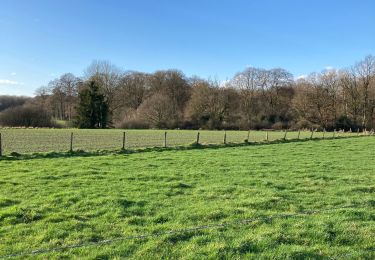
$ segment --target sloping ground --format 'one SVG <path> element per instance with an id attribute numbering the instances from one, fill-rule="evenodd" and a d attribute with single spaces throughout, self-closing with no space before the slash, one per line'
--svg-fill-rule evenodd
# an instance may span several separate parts
<path id="1" fill-rule="evenodd" d="M 375 258 L 375 252 L 375 137 L 356 138 L 273 144 L 269 145 L 178 151 L 151 152 L 125 155 L 110 155 L 102 156 L 0 161 L 0 257 L 40 249 L 34 256 L 40 258 L 78 257 L 83 258 L 184 258 L 188 259 L 229 257 L 278 258 Z M 143 238 L 130 237 L 144 234 L 156 235 Z M 179 230 L 193 227 L 201 227 L 196 230 Z M 78 247 L 79 248 L 61 249 L 67 246 Z M 19 255 L 19 259 L 31 255 Z"/>

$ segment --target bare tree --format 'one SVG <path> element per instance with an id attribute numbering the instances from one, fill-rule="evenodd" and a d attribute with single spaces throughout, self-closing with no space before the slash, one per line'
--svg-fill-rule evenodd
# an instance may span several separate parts
<path id="1" fill-rule="evenodd" d="M 168 96 L 158 93 L 151 96 L 144 101 L 138 110 L 138 117 L 144 120 L 151 126 L 157 128 L 163 128 L 174 127 L 175 123 L 172 118 L 176 118 L 175 112 L 171 105 L 171 100 Z"/>
<path id="2" fill-rule="evenodd" d="M 331 115 L 333 123 L 335 123 L 336 122 L 338 117 L 341 112 L 340 104 L 343 102 L 341 102 L 340 91 L 340 78 L 339 73 L 335 70 L 325 70 L 320 74 L 319 79 L 320 83 L 322 87 L 323 91 L 325 91 L 327 96 L 327 103 L 328 101 L 327 107 L 328 111 Z"/>
<path id="3" fill-rule="evenodd" d="M 209 81 L 197 79 L 193 81 L 192 90 L 192 95 L 186 109 L 186 113 L 187 119 L 192 121 L 195 126 L 202 126 L 206 128 L 216 129 L 226 127 L 231 127 L 233 122 L 232 120 L 235 116 L 235 112 L 238 108 L 238 104 L 237 102 L 239 97 L 234 89 L 229 87 L 221 87 L 219 81 Z"/>
<path id="4" fill-rule="evenodd" d="M 108 61 L 98 60 L 94 60 L 91 64 L 85 71 L 85 79 L 95 80 L 100 87 L 103 93 L 104 94 L 109 105 L 109 111 L 111 115 L 118 109 L 121 107 L 121 98 L 117 95 L 120 83 L 122 72 L 118 67 Z"/>
<path id="5" fill-rule="evenodd" d="M 167 70 L 165 71 L 158 71 L 151 75 L 149 83 L 150 91 L 149 91 L 151 95 L 158 93 L 168 96 L 170 100 L 170 104 L 169 104 L 174 111 L 176 118 L 173 118 L 173 120 L 177 121 L 181 120 L 183 116 L 183 112 L 188 101 L 190 97 L 190 86 L 188 80 L 184 74 L 180 71 L 176 70 Z"/>
<path id="6" fill-rule="evenodd" d="M 373 112 L 373 106 L 374 98 L 371 94 L 374 92 L 372 89 L 374 85 L 375 69 L 375 56 L 367 56 L 364 60 L 356 64 L 353 69 L 356 73 L 359 85 L 362 101 L 361 99 L 362 107 L 362 127 L 365 127 L 367 124 L 372 126 L 372 122 Z"/>
<path id="7" fill-rule="evenodd" d="M 230 84 L 241 92 L 241 107 L 247 127 L 251 128 L 256 124 L 256 120 L 262 118 L 272 124 L 279 120 L 285 120 L 289 117 L 288 113 L 291 111 L 290 107 L 290 103 L 293 93 L 292 89 L 293 81 L 293 75 L 284 69 L 278 68 L 268 70 L 256 68 L 247 68 L 247 69 L 235 75 Z"/>
<path id="8" fill-rule="evenodd" d="M 129 113 L 133 114 L 132 113 L 138 109 L 138 108 L 146 98 L 148 87 L 149 75 L 145 73 L 135 72 L 128 72 L 123 74 L 120 80 L 118 89 L 116 91 L 117 100 L 118 100 L 116 104 L 118 108 L 113 115 L 115 121 L 116 120 L 127 118 Z"/>
<path id="9" fill-rule="evenodd" d="M 39 90 L 38 96 L 45 100 L 47 95 L 51 95 L 50 99 L 51 99 L 52 108 L 54 112 L 55 117 L 63 120 L 67 120 L 71 121 L 74 115 L 74 106 L 75 106 L 78 94 L 78 87 L 80 83 L 80 79 L 76 77 L 70 73 L 66 73 L 60 77 L 48 83 L 48 88 L 45 87 Z"/>
<path id="10" fill-rule="evenodd" d="M 248 68 L 243 71 L 239 73 L 237 73 L 231 81 L 230 85 L 239 90 L 240 94 L 240 104 L 242 112 L 244 116 L 245 122 L 248 128 L 251 128 L 255 117 L 259 114 L 259 109 L 257 95 L 260 89 L 263 82 L 262 79 L 262 70 L 255 68 Z"/>
<path id="11" fill-rule="evenodd" d="M 65 115 L 67 120 L 72 121 L 74 114 L 74 108 L 77 101 L 78 95 L 78 87 L 80 83 L 81 82 L 79 78 L 70 73 L 69 73 L 62 75 L 60 78 L 60 82 L 62 90 L 65 95 L 65 100 L 66 108 Z"/>
<path id="12" fill-rule="evenodd" d="M 340 85 L 342 89 L 342 95 L 344 114 L 347 117 L 352 119 L 355 125 L 359 125 L 361 114 L 361 96 L 358 82 L 356 73 L 352 70 L 347 69 L 340 72 Z"/>
<path id="13" fill-rule="evenodd" d="M 265 85 L 268 90 L 264 92 L 265 94 L 266 100 L 268 104 L 267 115 L 269 117 L 271 116 L 280 117 L 281 113 L 281 109 L 285 108 L 282 103 L 282 97 L 283 91 L 286 87 L 290 87 L 293 82 L 293 75 L 287 71 L 283 69 L 279 68 L 275 68 L 265 72 L 264 77 L 263 86 Z M 283 104 L 286 105 L 288 104 Z"/>
<path id="14" fill-rule="evenodd" d="M 204 80 L 197 78 L 188 78 L 179 70 L 162 70 L 151 74 L 131 71 L 123 73 L 119 68 L 107 61 L 95 61 L 85 70 L 85 76 L 82 80 L 68 73 L 50 82 L 48 86 L 38 89 L 35 98 L 28 102 L 51 111 L 55 118 L 70 120 L 75 116 L 75 107 L 77 103 L 77 91 L 89 80 L 95 82 L 109 107 L 110 125 L 168 127 L 186 127 L 227 128 L 286 128 L 298 122 L 299 125 L 330 128 L 342 126 L 348 127 L 375 128 L 375 56 L 368 56 L 350 68 L 342 71 L 328 70 L 312 74 L 306 79 L 294 81 L 292 74 L 281 68 L 268 69 L 256 68 L 248 68 L 238 73 L 229 81 L 224 84 L 214 80 Z M 141 117 L 147 122 L 143 124 Z"/>

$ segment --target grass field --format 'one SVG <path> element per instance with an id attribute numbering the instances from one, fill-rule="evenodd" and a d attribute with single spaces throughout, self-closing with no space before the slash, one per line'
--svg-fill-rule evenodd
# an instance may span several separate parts
<path id="1" fill-rule="evenodd" d="M 0 161 L 0 256 L 40 249 L 47 249 L 84 244 L 88 246 L 36 254 L 35 258 L 45 259 L 69 257 L 98 259 L 142 258 L 146 259 L 173 258 L 193 259 L 222 258 L 337 259 L 375 259 L 375 253 L 375 140 L 374 136 L 331 140 L 319 140 L 252 146 L 198 149 L 175 151 L 158 151 L 130 154 L 119 154 L 85 157 L 69 157 Z M 144 234 L 156 234 L 152 237 L 126 239 L 102 244 L 103 240 L 137 236 Z M 163 234 L 168 231 L 196 227 L 204 225 L 214 225 L 197 230 Z M 232 222 L 244 219 L 252 219 L 246 223 Z M 226 226 L 214 226 L 221 223 L 230 223 Z"/>
<path id="2" fill-rule="evenodd" d="M 99 130 L 57 129 L 0 129 L 2 135 L 3 147 L 3 153 L 8 154 L 15 152 L 23 154 L 27 153 L 50 152 L 61 152 L 70 150 L 70 143 L 71 133 L 73 133 L 73 150 L 95 151 L 100 150 L 117 150 L 122 148 L 124 130 L 114 129 Z M 157 147 L 164 146 L 164 130 L 126 130 L 126 148 L 134 149 L 134 148 Z M 188 130 L 167 130 L 167 146 L 182 146 L 191 144 L 196 142 L 198 131 Z M 249 137 L 249 141 L 256 142 L 262 141 L 266 139 L 266 131 L 251 131 L 250 135 L 247 131 L 226 131 L 226 141 L 229 143 L 240 143 Z M 218 144 L 224 142 L 224 131 L 199 131 L 200 135 L 199 142 L 205 144 Z M 284 138 L 284 132 L 280 131 L 269 131 L 268 138 L 271 141 Z M 287 132 L 287 139 L 298 139 L 298 132 Z M 306 139 L 311 137 L 311 132 L 302 131 L 300 134 L 300 139 Z M 315 132 L 313 138 L 323 138 L 323 132 Z M 338 133 L 335 135 L 344 136 L 357 135 L 357 133 Z M 325 137 L 332 137 L 334 133 L 325 133 Z"/>

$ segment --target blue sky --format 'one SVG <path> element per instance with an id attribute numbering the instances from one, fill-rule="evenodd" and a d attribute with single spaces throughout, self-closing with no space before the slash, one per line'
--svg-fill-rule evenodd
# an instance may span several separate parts
<path id="1" fill-rule="evenodd" d="M 32 95 L 37 87 L 44 85 L 62 73 L 71 72 L 78 76 L 82 75 L 85 68 L 95 59 L 108 60 L 125 70 L 136 70 L 150 72 L 160 69 L 176 68 L 185 72 L 187 76 L 196 75 L 206 78 L 211 76 L 221 80 L 229 79 L 237 72 L 248 66 L 269 68 L 282 67 L 288 70 L 297 77 L 329 67 L 342 68 L 353 64 L 368 54 L 375 54 L 375 1 L 367 0 L 305 0 L 273 0 L 244 1 L 196 0 L 183 1 L 109 0 L 62 0 L 0 0 L 0 94 Z"/>

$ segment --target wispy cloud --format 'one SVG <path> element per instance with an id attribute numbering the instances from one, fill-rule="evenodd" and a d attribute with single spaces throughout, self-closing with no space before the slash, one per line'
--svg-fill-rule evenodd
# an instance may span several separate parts
<path id="1" fill-rule="evenodd" d="M 0 79 L 0 85 L 23 85 L 23 83 L 17 81 L 5 79 Z"/>
<path id="2" fill-rule="evenodd" d="M 307 77 L 307 75 L 301 75 L 296 78 L 297 80 L 302 79 L 308 78 Z"/>
<path id="3" fill-rule="evenodd" d="M 331 66 L 327 66 L 326 65 L 325 70 L 335 70 L 335 68 Z"/>
<path id="4" fill-rule="evenodd" d="M 13 72 L 9 75 L 14 76 L 18 75 L 17 74 L 16 72 Z"/>

